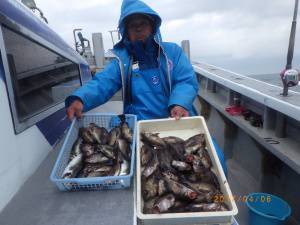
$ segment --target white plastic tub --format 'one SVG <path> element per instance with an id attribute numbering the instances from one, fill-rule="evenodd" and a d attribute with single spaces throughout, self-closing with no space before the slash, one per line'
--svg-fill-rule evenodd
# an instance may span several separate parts
<path id="1" fill-rule="evenodd" d="M 136 198 L 137 216 L 141 223 L 145 225 L 183 225 L 206 224 L 232 224 L 233 220 L 233 216 L 237 214 L 238 210 L 226 178 L 223 171 L 216 152 L 212 142 L 212 140 L 203 117 L 199 116 L 195 117 L 183 118 L 177 122 L 175 119 L 165 119 L 153 120 L 139 121 L 137 128 L 137 194 Z M 213 169 L 216 173 L 220 184 L 221 190 L 224 195 L 225 202 L 230 210 L 222 212 L 198 212 L 155 214 L 143 214 L 143 199 L 141 193 L 141 176 L 140 153 L 141 144 L 140 137 L 141 132 L 150 132 L 159 133 L 159 137 L 176 136 L 185 140 L 194 135 L 201 133 L 205 133 L 207 149 L 213 164 Z"/>

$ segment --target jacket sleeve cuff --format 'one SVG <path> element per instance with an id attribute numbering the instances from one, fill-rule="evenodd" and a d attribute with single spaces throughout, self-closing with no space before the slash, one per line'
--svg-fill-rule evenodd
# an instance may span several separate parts
<path id="1" fill-rule="evenodd" d="M 65 108 L 67 108 L 76 100 L 77 100 L 81 101 L 84 106 L 83 100 L 82 102 L 82 99 L 77 96 L 73 95 L 72 95 L 68 97 L 67 97 L 65 101 Z"/>
<path id="2" fill-rule="evenodd" d="M 180 106 L 184 108 L 185 110 L 189 111 L 190 110 L 188 104 L 184 104 L 183 102 L 179 102 L 175 101 L 177 102 L 173 101 L 170 101 L 168 105 L 168 108 L 170 112 L 174 106 Z"/>

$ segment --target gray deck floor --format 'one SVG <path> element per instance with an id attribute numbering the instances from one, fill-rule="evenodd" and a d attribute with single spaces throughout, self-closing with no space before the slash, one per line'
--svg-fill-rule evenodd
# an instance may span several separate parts
<path id="1" fill-rule="evenodd" d="M 0 225 L 87 225 L 134 225 L 134 205 L 133 188 L 122 190 L 108 190 L 97 192 L 60 192 L 54 184 L 50 181 L 49 177 L 58 154 L 58 150 L 62 143 L 61 141 L 42 163 L 36 172 L 31 176 L 12 200 L 4 209 L 0 214 Z M 92 112 L 110 112 L 121 113 L 122 106 L 121 102 L 110 102 Z M 241 224 L 246 225 L 246 223 L 242 222 Z"/>
<path id="2" fill-rule="evenodd" d="M 133 225 L 133 188 L 113 191 L 107 190 L 99 192 L 60 192 L 54 184 L 50 181 L 49 177 L 57 157 L 61 142 L 56 147 L 47 157 L 35 173 L 31 176 L 12 200 L 4 209 L 0 215 L 0 224 L 5 225 L 83 225 L 87 224 L 92 225 L 115 225 L 120 224 L 129 225 Z M 121 113 L 122 106 L 121 102 L 110 102 L 92 111 L 94 112 L 110 112 Z"/>

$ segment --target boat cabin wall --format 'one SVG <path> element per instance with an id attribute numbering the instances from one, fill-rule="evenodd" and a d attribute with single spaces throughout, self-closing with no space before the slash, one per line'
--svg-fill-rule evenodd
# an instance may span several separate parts
<path id="1" fill-rule="evenodd" d="M 0 139 L 1 143 L 0 154 L 0 212 L 24 183 L 35 171 L 51 150 L 53 145 L 61 138 L 70 123 L 66 117 L 64 106 L 64 99 L 83 83 L 91 79 L 91 74 L 86 61 L 69 46 L 52 30 L 18 1 L 2 0 L 0 4 L 0 98 L 1 105 L 0 110 Z"/>
<path id="2" fill-rule="evenodd" d="M 1 144 L 0 151 L 0 184 L 1 188 L 0 197 L 0 212 L 31 174 L 36 170 L 42 161 L 47 155 L 51 148 L 50 144 L 48 143 L 46 139 L 36 126 L 33 126 L 18 135 L 15 134 L 6 85 L 5 84 L 5 77 L 3 63 L 2 59 L 0 59 L 0 100 L 1 104 L 0 111 L 0 140 Z"/>

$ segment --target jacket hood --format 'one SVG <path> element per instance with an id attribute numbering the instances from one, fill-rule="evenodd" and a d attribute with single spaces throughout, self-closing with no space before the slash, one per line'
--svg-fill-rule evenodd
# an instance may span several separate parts
<path id="1" fill-rule="evenodd" d="M 115 47 L 119 47 L 119 46 L 123 41 L 126 35 L 125 32 L 125 21 L 126 17 L 130 16 L 130 15 L 139 13 L 144 14 L 145 14 L 152 17 L 154 21 L 154 35 L 159 41 L 160 39 L 160 31 L 159 29 L 161 25 L 162 20 L 161 19 L 157 12 L 156 12 L 144 2 L 139 0 L 123 0 L 121 8 L 121 13 L 118 26 L 120 32 L 122 36 L 122 37 L 121 41 L 116 44 Z"/>

